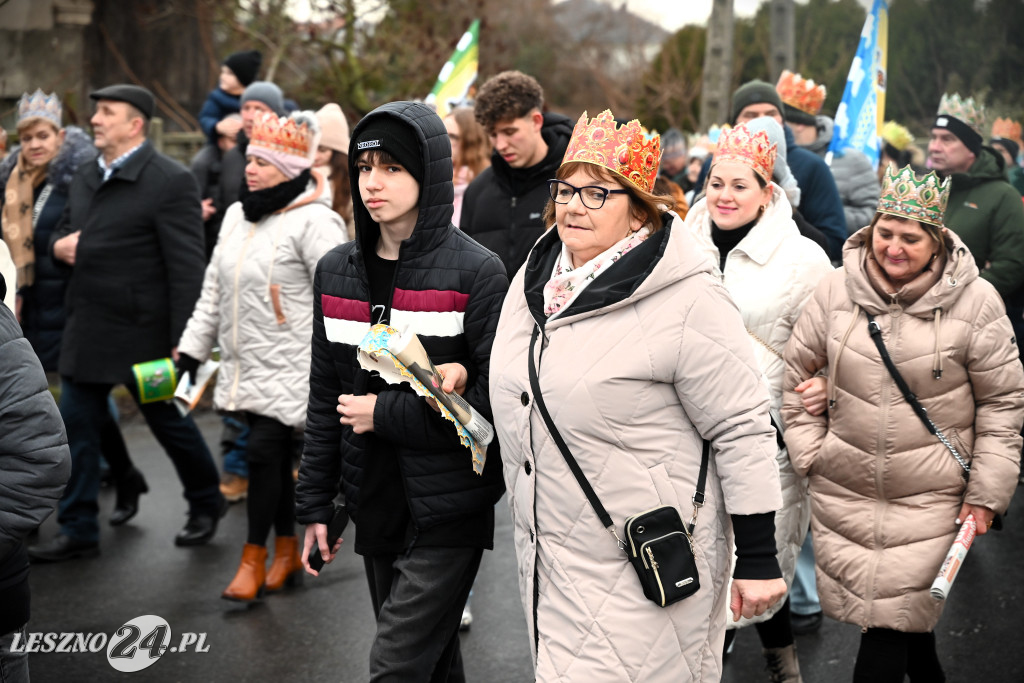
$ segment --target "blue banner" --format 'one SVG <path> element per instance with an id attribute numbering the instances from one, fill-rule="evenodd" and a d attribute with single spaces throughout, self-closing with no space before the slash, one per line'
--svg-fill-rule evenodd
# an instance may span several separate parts
<path id="1" fill-rule="evenodd" d="M 863 152 L 877 169 L 879 158 L 879 138 L 884 118 L 887 65 L 888 8 L 886 0 L 875 0 L 861 33 L 859 45 L 849 73 L 843 97 L 835 117 L 835 128 L 829 150 L 829 155 L 842 153 L 845 149 L 852 148 Z"/>

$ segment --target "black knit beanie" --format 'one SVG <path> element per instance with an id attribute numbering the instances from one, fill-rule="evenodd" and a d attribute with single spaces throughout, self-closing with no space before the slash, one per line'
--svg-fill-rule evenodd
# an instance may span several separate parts
<path id="1" fill-rule="evenodd" d="M 1015 164 L 1020 150 L 1018 144 L 1012 140 L 1000 137 L 995 137 L 990 140 L 990 145 L 995 146 L 997 145 L 1003 147 L 1015 162 Z"/>
<path id="2" fill-rule="evenodd" d="M 733 95 L 732 117 L 731 124 L 735 125 L 740 112 L 749 105 L 761 103 L 770 103 L 778 109 L 781 115 L 785 116 L 785 109 L 781 99 L 774 85 L 760 80 L 754 80 L 740 86 Z"/>
<path id="3" fill-rule="evenodd" d="M 948 114 L 940 114 L 936 119 L 933 128 L 942 128 L 948 130 L 961 140 L 966 147 L 976 156 L 980 153 L 983 142 L 982 136 L 965 122 L 955 117 Z"/>
<path id="4" fill-rule="evenodd" d="M 350 144 L 350 166 L 354 167 L 361 153 L 365 151 L 383 151 L 390 155 L 410 173 L 422 187 L 424 174 L 424 160 L 416 130 L 411 125 L 391 116 L 378 116 L 363 129 L 359 131 L 357 136 Z"/>
<path id="5" fill-rule="evenodd" d="M 800 124 L 810 126 L 816 126 L 816 117 L 812 114 L 803 111 L 788 104 L 784 104 L 784 111 L 780 112 L 784 115 L 784 120 L 791 123 Z"/>
<path id="6" fill-rule="evenodd" d="M 262 53 L 256 50 L 233 53 L 226 58 L 223 63 L 226 66 L 233 72 L 243 86 L 247 86 L 256 80 L 262 61 Z"/>

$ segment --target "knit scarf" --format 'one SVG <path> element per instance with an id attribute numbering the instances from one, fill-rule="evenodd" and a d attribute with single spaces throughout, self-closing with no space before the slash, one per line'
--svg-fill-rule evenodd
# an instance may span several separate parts
<path id="1" fill-rule="evenodd" d="M 47 179 L 48 164 L 32 168 L 26 168 L 23 155 L 19 153 L 16 165 L 9 178 L 5 190 L 5 201 L 1 218 L 3 239 L 8 247 L 17 270 L 16 283 L 17 288 L 30 286 L 34 283 L 35 269 L 35 259 L 33 233 L 33 210 L 35 189 Z"/>
<path id="2" fill-rule="evenodd" d="M 241 200 L 243 212 L 245 219 L 253 223 L 259 222 L 262 218 L 289 206 L 293 200 L 305 190 L 311 177 L 310 171 L 306 169 L 293 179 L 283 181 L 277 185 L 264 189 L 251 192 Z"/>
<path id="3" fill-rule="evenodd" d="M 563 243 L 559 257 L 556 261 L 551 278 L 545 285 L 543 291 L 545 315 L 550 318 L 569 305 L 588 285 L 624 255 L 642 243 L 650 234 L 649 228 L 645 227 L 621 239 L 608 249 L 577 268 L 573 268 L 571 253 Z"/>

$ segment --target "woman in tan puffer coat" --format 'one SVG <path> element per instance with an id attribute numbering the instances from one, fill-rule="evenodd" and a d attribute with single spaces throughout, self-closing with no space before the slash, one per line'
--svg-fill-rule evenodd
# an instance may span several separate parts
<path id="1" fill-rule="evenodd" d="M 852 235 L 844 249 L 844 267 L 822 281 L 798 322 L 786 350 L 785 438 L 795 470 L 809 475 L 818 588 L 824 613 L 833 618 L 861 626 L 863 633 L 853 680 L 862 681 L 945 680 L 935 650 L 934 628 L 944 605 L 928 592 L 962 519 L 973 513 L 980 535 L 986 532 L 995 513 L 1005 512 L 1016 485 L 1021 446 L 1020 430 L 1024 417 L 1024 375 L 1001 298 L 983 278 L 963 242 L 940 223 L 949 192 L 931 173 L 921 180 L 908 168 L 885 178 L 879 209 L 871 225 Z M 874 316 L 889 356 L 933 421 L 970 465 L 969 483 L 953 454 L 927 429 L 899 391 L 869 333 L 868 314 Z M 828 414 L 810 415 L 800 400 L 809 379 L 828 370 Z"/>
<path id="2" fill-rule="evenodd" d="M 505 299 L 491 357 L 490 391 L 513 522 L 521 591 L 538 681 L 678 683 L 720 680 L 726 612 L 731 605 L 733 618 L 760 614 L 786 592 L 775 557 L 774 512 L 782 503 L 769 413 L 769 395 L 735 306 L 678 216 L 662 210 L 662 198 L 649 194 L 657 171 L 658 142 L 647 143 L 637 121 L 616 130 L 609 111 L 589 122 L 581 117 L 552 187 L 545 224 L 557 224 L 537 242 Z M 705 503 L 697 518 L 693 541 L 700 586 L 692 596 L 663 608 L 646 599 L 634 569 L 595 513 L 544 423 L 528 374 L 533 335 L 540 393 L 557 429 L 622 536 L 625 518 L 661 505 L 672 505 L 688 520 L 701 462 L 702 439 L 712 442 Z M 622 159 L 618 150 L 634 149 L 631 168 L 593 160 Z M 729 588 L 734 530 L 738 557 L 731 600 Z"/>
<path id="3" fill-rule="evenodd" d="M 294 486 L 291 463 L 293 430 L 304 427 L 309 386 L 313 301 L 313 276 L 320 257 L 346 239 L 342 218 L 331 209 L 323 177 L 309 173 L 319 131 L 313 112 L 300 112 L 285 120 L 269 115 L 256 122 L 247 152 L 246 179 L 250 193 L 227 211 L 205 278 L 202 293 L 178 345 L 179 365 L 183 375 L 194 371 L 219 343 L 222 358 L 213 402 L 221 410 L 244 412 L 251 431 L 245 450 L 250 472 L 247 502 L 248 536 L 237 573 L 221 596 L 228 600 L 247 602 L 300 580 L 303 574 L 294 526 Z M 266 540 L 273 526 L 276 536 L 274 560 L 268 572 Z"/>

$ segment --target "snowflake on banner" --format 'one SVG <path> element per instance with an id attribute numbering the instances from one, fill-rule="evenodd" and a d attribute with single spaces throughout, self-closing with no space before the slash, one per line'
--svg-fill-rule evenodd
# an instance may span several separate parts
<path id="1" fill-rule="evenodd" d="M 837 137 L 841 139 L 847 139 L 847 129 L 849 122 L 847 107 L 847 103 L 844 99 L 840 104 L 837 110 L 834 120 L 835 127 L 838 132 Z"/>
<path id="2" fill-rule="evenodd" d="M 854 132 L 850 141 L 851 146 L 860 149 L 869 147 L 871 141 L 877 137 L 877 127 L 876 118 L 877 104 L 876 99 L 872 93 L 864 104 L 861 110 Z"/>
<path id="3" fill-rule="evenodd" d="M 860 38 L 867 41 L 867 45 L 870 46 L 875 35 L 874 22 L 875 17 L 870 12 L 867 16 Z"/>
<path id="4" fill-rule="evenodd" d="M 851 93 L 853 98 L 857 97 L 860 86 L 865 79 L 865 71 L 863 67 L 862 59 L 859 55 L 854 58 L 848 80 L 852 83 L 852 89 Z"/>

